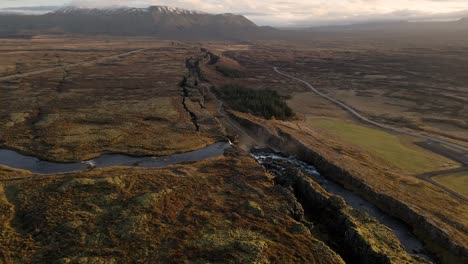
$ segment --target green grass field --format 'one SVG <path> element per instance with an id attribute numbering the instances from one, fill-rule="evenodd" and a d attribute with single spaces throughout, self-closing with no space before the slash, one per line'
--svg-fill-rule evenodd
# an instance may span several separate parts
<path id="1" fill-rule="evenodd" d="M 464 171 L 465 172 L 461 172 L 453 174 L 437 176 L 433 177 L 432 179 L 445 186 L 467 197 L 468 197 L 468 172 Z"/>
<path id="2" fill-rule="evenodd" d="M 352 123 L 337 119 L 316 118 L 312 118 L 307 121 L 310 128 L 319 128 L 331 134 L 341 141 L 355 145 L 393 165 L 407 172 L 416 174 L 444 169 L 445 168 L 457 166 L 457 163 L 446 158 L 423 149 L 413 144 L 408 140 L 382 130 Z"/>

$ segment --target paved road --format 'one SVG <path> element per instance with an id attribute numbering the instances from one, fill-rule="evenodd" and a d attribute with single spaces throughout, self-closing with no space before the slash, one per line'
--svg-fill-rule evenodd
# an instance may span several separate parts
<path id="1" fill-rule="evenodd" d="M 103 57 L 98 59 L 76 63 L 60 66 L 42 69 L 39 69 L 24 73 L 0 77 L 0 81 L 5 81 L 13 79 L 26 77 L 32 75 L 39 74 L 56 70 L 61 69 L 66 69 L 74 67 L 81 66 L 86 64 L 90 64 L 121 58 L 119 57 L 127 56 L 147 50 L 148 49 L 138 49 L 140 50 L 136 50 L 124 53 L 112 55 L 113 56 Z"/>
<path id="2" fill-rule="evenodd" d="M 439 139 L 409 131 L 404 130 L 385 125 L 371 120 L 359 113 L 351 107 L 319 91 L 315 88 L 309 83 L 303 80 L 290 75 L 280 71 L 276 66 L 273 68 L 277 73 L 303 83 L 309 87 L 313 92 L 322 97 L 334 103 L 354 116 L 365 123 L 366 123 L 388 130 L 399 133 L 408 135 L 422 139 L 441 144 L 454 148 L 463 152 L 468 152 L 468 148 L 457 144 Z"/>
<path id="3" fill-rule="evenodd" d="M 452 159 L 449 155 L 444 155 L 436 146 L 432 146 L 432 148 L 428 148 L 432 145 L 438 145 L 431 143 L 436 143 L 450 147 L 459 150 L 464 153 L 468 150 L 468 148 L 449 142 L 412 132 L 388 126 L 371 120 L 367 118 L 349 106 L 319 91 L 315 88 L 309 83 L 303 80 L 290 75 L 280 71 L 277 67 L 273 67 L 275 71 L 280 74 L 305 84 L 315 93 L 324 98 L 334 103 L 365 123 L 367 123 L 375 126 L 381 128 L 395 132 L 400 133 L 427 140 L 423 145 L 427 145 L 426 148 L 432 151 L 441 155 L 447 156 Z M 432 179 L 432 177 L 437 175 L 444 174 L 451 171 L 444 171 L 442 172 L 435 172 L 418 175 L 417 178 L 425 180 L 436 185 L 441 188 L 453 195 L 465 201 L 468 201 L 466 197 L 440 184 Z M 468 165 L 465 160 L 459 159 L 454 159 L 463 164 L 463 167 L 452 170 L 455 171 L 463 171 L 467 169 Z"/>

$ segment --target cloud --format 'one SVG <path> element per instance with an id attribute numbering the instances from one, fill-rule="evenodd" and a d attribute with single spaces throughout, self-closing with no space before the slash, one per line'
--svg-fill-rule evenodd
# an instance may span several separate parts
<path id="1" fill-rule="evenodd" d="M 54 11 L 60 8 L 60 6 L 26 6 L 22 7 L 16 7 L 4 8 L 0 9 L 0 12 L 11 13 L 15 13 L 30 14 L 34 15 L 35 14 L 42 14 Z"/>
<path id="2" fill-rule="evenodd" d="M 68 5 L 77 7 L 88 8 L 102 8 L 120 6 L 130 6 L 132 5 L 132 1 L 120 0 L 107 1 L 107 0 L 96 1 L 80 0 L 69 1 Z"/>
<path id="3" fill-rule="evenodd" d="M 406 10 L 397 10 L 392 12 L 380 14 L 359 15 L 353 16 L 341 15 L 343 16 L 323 17 L 316 18 L 310 17 L 296 22 L 290 26 L 300 27 L 321 26 L 330 25 L 343 25 L 376 22 L 408 21 L 446 21 L 457 20 L 464 17 L 468 17 L 468 9 L 462 11 L 442 13 L 427 13 L 416 10 Z"/>

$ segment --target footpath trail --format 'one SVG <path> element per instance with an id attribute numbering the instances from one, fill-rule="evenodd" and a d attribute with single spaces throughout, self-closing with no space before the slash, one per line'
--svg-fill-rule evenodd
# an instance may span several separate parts
<path id="1" fill-rule="evenodd" d="M 128 56 L 137 53 L 142 52 L 147 50 L 149 49 L 138 49 L 140 50 L 135 50 L 128 52 L 113 55 L 92 60 L 86 61 L 70 64 L 59 66 L 48 68 L 41 69 L 37 69 L 24 73 L 17 74 L 1 77 L 0 76 L 0 81 L 6 81 L 14 79 L 27 77 L 33 75 L 39 74 L 56 70 L 63 69 L 67 69 L 79 66 L 81 66 L 89 64 L 93 64 L 110 60 L 118 59 L 122 57 Z"/>

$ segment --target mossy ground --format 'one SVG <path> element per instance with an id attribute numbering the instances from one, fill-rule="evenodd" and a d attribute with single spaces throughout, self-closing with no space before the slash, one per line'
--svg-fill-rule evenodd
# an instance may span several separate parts
<path id="1" fill-rule="evenodd" d="M 119 263 L 137 260 L 144 262 L 237 263 L 344 263 L 335 253 L 311 235 L 307 228 L 297 229 L 298 224 L 288 213 L 289 204 L 285 196 L 275 188 L 272 178 L 251 157 L 232 155 L 199 162 L 160 169 L 113 168 L 63 175 L 39 176 L 23 181 L 4 182 L 0 191 L 0 224 L 3 228 L 0 234 L 0 258 L 7 263 L 29 262 L 38 263 Z M 1 170 L 4 175 L 14 172 Z"/>

